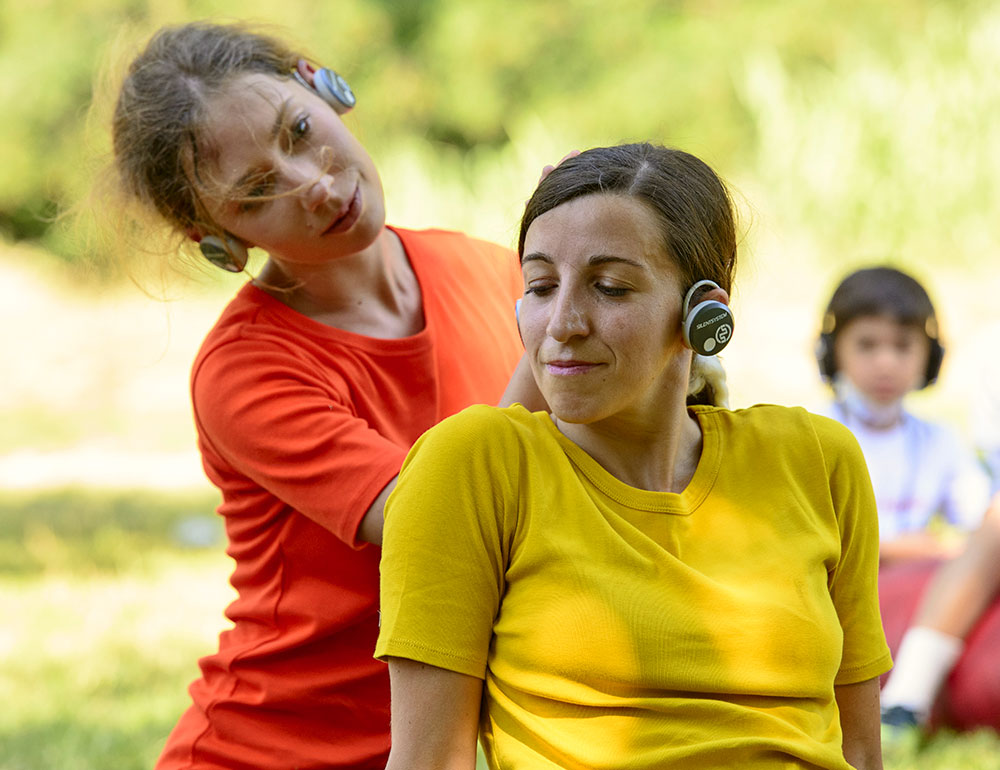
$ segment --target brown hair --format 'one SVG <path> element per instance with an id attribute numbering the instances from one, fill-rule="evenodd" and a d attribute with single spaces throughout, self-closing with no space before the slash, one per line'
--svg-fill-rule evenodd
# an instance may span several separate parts
<path id="1" fill-rule="evenodd" d="M 736 264 L 737 246 L 735 209 L 726 186 L 710 167 L 698 158 L 683 151 L 647 143 L 640 143 L 591 149 L 562 162 L 541 181 L 528 203 L 521 221 L 518 250 L 522 258 L 527 229 L 538 216 L 575 198 L 598 193 L 628 195 L 644 201 L 658 218 L 665 250 L 681 271 L 684 291 L 698 280 L 709 279 L 730 293 Z"/>
<path id="2" fill-rule="evenodd" d="M 520 226 L 518 253 L 523 259 L 526 234 L 535 219 L 553 208 L 579 197 L 594 194 L 617 194 L 631 196 L 646 202 L 659 221 L 664 250 L 680 270 L 684 292 L 698 280 L 712 280 L 727 292 L 731 292 L 737 257 L 737 232 L 735 208 L 727 187 L 707 164 L 687 152 L 648 143 L 639 143 L 591 149 L 563 161 L 541 181 L 527 204 Z M 690 376 L 688 402 L 725 405 L 727 398 L 724 370 L 716 361 L 695 355 Z"/>
<path id="3" fill-rule="evenodd" d="M 114 164 L 122 191 L 156 211 L 170 226 L 183 231 L 197 224 L 207 224 L 185 169 L 185 161 L 197 162 L 200 127 L 206 115 L 206 105 L 236 77 L 253 72 L 288 77 L 301 56 L 275 38 L 250 29 L 247 25 L 198 22 L 159 29 L 131 64 L 121 86 L 112 120 Z"/>
<path id="4" fill-rule="evenodd" d="M 877 266 L 857 270 L 844 278 L 834 291 L 825 313 L 824 324 L 830 326 L 829 331 L 836 333 L 854 319 L 869 316 L 884 316 L 892 319 L 901 325 L 918 327 L 928 333 L 928 337 L 937 337 L 937 324 L 935 310 L 929 295 L 921 283 L 909 274 L 889 266 Z"/>

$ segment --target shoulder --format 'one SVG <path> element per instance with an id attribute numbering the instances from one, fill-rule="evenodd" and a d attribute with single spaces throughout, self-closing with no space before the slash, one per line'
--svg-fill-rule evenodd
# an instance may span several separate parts
<path id="1" fill-rule="evenodd" d="M 514 484 L 527 460 L 528 453 L 536 451 L 537 439 L 542 430 L 541 419 L 549 419 L 544 413 L 531 414 L 519 404 L 504 408 L 482 405 L 471 406 L 443 420 L 425 432 L 408 452 L 399 475 L 399 488 L 425 487 L 432 483 L 441 483 L 451 487 L 497 488 Z"/>
<path id="2" fill-rule="evenodd" d="M 425 432 L 411 450 L 411 455 L 429 449 L 442 450 L 452 455 L 478 453 L 486 449 L 494 449 L 524 443 L 527 436 L 539 431 L 538 423 L 543 413 L 532 414 L 519 403 L 505 408 L 478 404 L 466 408 L 459 412 L 446 418 Z"/>
<path id="3" fill-rule="evenodd" d="M 346 372 L 337 367 L 334 353 L 338 348 L 334 329 L 325 337 L 314 335 L 310 329 L 311 321 L 297 319 L 282 305 L 253 286 L 244 289 L 226 308 L 203 342 L 193 363 L 190 375 L 190 387 L 196 413 L 210 411 L 232 416 L 233 412 L 262 399 L 272 399 L 281 393 L 281 383 L 321 390 L 329 397 L 346 397 L 349 392 Z"/>
<path id="4" fill-rule="evenodd" d="M 748 408 L 729 410 L 711 407 L 698 409 L 706 416 L 701 418 L 703 423 L 713 424 L 726 435 L 726 444 L 759 456 L 765 453 L 773 457 L 784 456 L 788 463 L 824 461 L 828 466 L 836 464 L 840 457 L 861 457 L 861 451 L 857 441 L 849 429 L 834 419 L 809 411 L 804 408 L 765 404 L 759 404 Z"/>
<path id="5" fill-rule="evenodd" d="M 758 404 L 750 407 L 732 410 L 715 407 L 695 407 L 709 419 L 720 423 L 725 429 L 756 433 L 770 437 L 773 441 L 806 436 L 814 436 L 822 439 L 841 440 L 847 438 L 853 440 L 853 436 L 847 428 L 833 418 L 807 410 L 797 406 L 793 407 L 769 404 Z"/>
<path id="6" fill-rule="evenodd" d="M 393 226 L 392 230 L 400 239 L 409 252 L 424 250 L 431 251 L 446 256 L 477 254 L 490 258 L 500 258 L 507 259 L 513 255 L 512 249 L 453 230 L 431 228 L 418 230 L 397 227 Z"/>

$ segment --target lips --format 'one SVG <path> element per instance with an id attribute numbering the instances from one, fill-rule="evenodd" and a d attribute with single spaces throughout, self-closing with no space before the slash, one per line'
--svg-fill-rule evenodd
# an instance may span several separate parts
<path id="1" fill-rule="evenodd" d="M 360 193 L 360 187 L 356 187 L 351 198 L 338 214 L 332 223 L 323 233 L 323 235 L 342 233 L 348 231 L 357 221 L 360 216 L 362 209 Z"/>
<path id="2" fill-rule="evenodd" d="M 554 360 L 545 364 L 547 371 L 551 374 L 557 376 L 566 376 L 584 374 L 596 369 L 600 364 L 576 360 Z"/>

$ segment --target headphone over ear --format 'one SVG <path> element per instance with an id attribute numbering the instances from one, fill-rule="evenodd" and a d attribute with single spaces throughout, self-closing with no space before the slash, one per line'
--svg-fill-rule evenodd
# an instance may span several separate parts
<path id="1" fill-rule="evenodd" d="M 817 342 L 815 351 L 821 377 L 827 382 L 833 382 L 838 370 L 836 363 L 835 348 L 835 343 L 837 332 L 835 319 L 832 313 L 827 313 L 823 320 L 823 326 Z M 938 337 L 936 320 L 932 317 L 928 319 L 925 325 L 925 330 L 930 344 L 927 365 L 924 377 L 924 382 L 918 387 L 921 389 L 934 383 L 939 376 L 945 350 Z"/>
<path id="2" fill-rule="evenodd" d="M 292 76 L 305 87 L 315 92 L 339 114 L 344 114 L 356 105 L 356 97 L 346 80 L 333 70 L 326 68 L 315 69 L 304 60 L 300 60 L 297 68 L 292 71 Z M 312 77 L 311 84 L 306 76 L 307 72 Z"/>
<path id="3" fill-rule="evenodd" d="M 208 261 L 224 270 L 234 273 L 243 272 L 248 260 L 248 251 L 246 246 L 232 235 L 225 234 L 224 239 L 214 235 L 207 235 L 200 238 L 199 243 L 199 248 Z"/>
<path id="4" fill-rule="evenodd" d="M 697 353 L 703 356 L 717 355 L 729 342 L 733 333 L 734 317 L 728 306 L 721 302 L 714 300 L 700 301 L 691 308 L 691 303 L 696 291 L 704 287 L 721 289 L 715 282 L 708 280 L 700 280 L 690 287 L 685 297 L 682 308 L 683 320 L 683 333 L 685 343 Z"/>

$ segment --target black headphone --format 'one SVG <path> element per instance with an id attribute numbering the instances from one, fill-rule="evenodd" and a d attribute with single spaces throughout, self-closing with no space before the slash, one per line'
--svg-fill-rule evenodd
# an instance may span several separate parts
<path id="1" fill-rule="evenodd" d="M 833 314 L 828 312 L 823 318 L 823 326 L 816 347 L 816 355 L 821 377 L 828 382 L 833 382 L 838 370 L 836 363 L 835 344 L 837 334 L 836 319 Z M 928 359 L 923 383 L 918 387 L 921 389 L 934 383 L 939 375 L 945 350 L 939 339 L 936 318 L 932 316 L 925 321 L 924 330 L 930 343 Z"/>
<path id="2" fill-rule="evenodd" d="M 714 300 L 700 301 L 691 308 L 691 302 L 696 292 L 703 287 L 720 288 L 716 283 L 710 280 L 701 280 L 693 284 L 687 292 L 682 306 L 684 341 L 689 347 L 702 356 L 711 356 L 720 353 L 731 339 L 734 326 L 734 317 L 728 306 L 721 302 Z"/>
<path id="3" fill-rule="evenodd" d="M 316 93 L 339 114 L 345 113 L 356 105 L 356 97 L 346 80 L 333 70 L 326 68 L 313 69 L 306 61 L 300 60 L 297 68 L 291 71 L 292 77 L 306 88 Z M 222 236 L 206 235 L 199 240 L 199 247 L 204 257 L 213 264 L 229 272 L 238 273 L 244 270 L 249 257 L 246 245 L 228 232 Z M 312 84 L 307 80 L 300 70 L 305 70 L 312 75 Z"/>
<path id="4" fill-rule="evenodd" d="M 732 336 L 735 319 L 727 305 L 714 300 L 703 301 L 690 308 L 690 303 L 695 291 L 702 287 L 720 288 L 714 281 L 703 280 L 695 283 L 688 291 L 684 299 L 683 310 L 684 319 L 683 330 L 685 343 L 702 356 L 716 355 L 728 344 Z M 515 318 L 520 336 L 519 314 L 522 300 L 517 299 L 515 303 Z"/>

